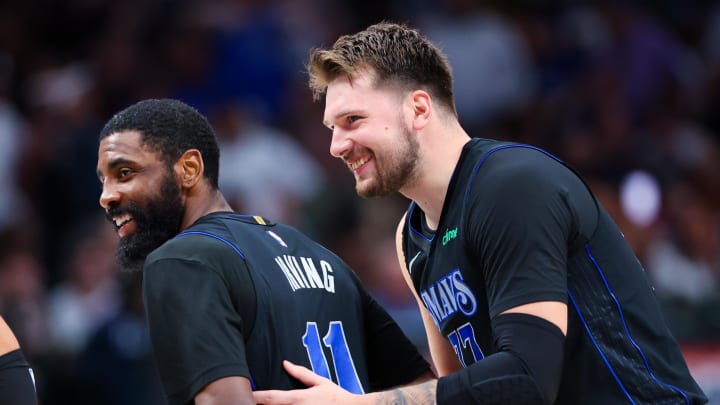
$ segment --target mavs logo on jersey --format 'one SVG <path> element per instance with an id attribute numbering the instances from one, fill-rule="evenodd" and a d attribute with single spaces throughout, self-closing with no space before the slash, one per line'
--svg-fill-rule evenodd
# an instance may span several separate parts
<path id="1" fill-rule="evenodd" d="M 464 281 L 459 268 L 457 268 L 444 277 L 432 284 L 426 289 L 421 291 L 420 295 L 425 305 L 431 314 L 438 326 L 444 320 L 458 311 L 468 316 L 472 316 L 477 309 L 477 300 L 471 290 Z"/>

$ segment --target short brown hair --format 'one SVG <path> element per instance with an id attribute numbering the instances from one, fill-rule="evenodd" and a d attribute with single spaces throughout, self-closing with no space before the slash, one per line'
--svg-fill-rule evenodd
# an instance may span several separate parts
<path id="1" fill-rule="evenodd" d="M 351 78 L 362 69 L 370 68 L 376 76 L 375 87 L 390 83 L 397 84 L 406 89 L 420 88 L 426 91 L 456 116 L 452 87 L 452 78 L 451 69 L 446 56 L 433 44 L 416 30 L 400 24 L 382 22 L 371 26 L 364 30 L 354 34 L 341 36 L 330 49 L 313 49 L 310 53 L 307 69 L 309 76 L 309 86 L 313 93 L 313 99 L 318 100 L 326 92 L 328 83 L 340 76 L 345 75 Z"/>

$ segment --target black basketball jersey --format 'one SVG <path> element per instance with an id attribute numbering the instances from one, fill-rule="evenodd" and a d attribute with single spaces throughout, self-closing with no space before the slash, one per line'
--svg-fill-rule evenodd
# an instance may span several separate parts
<path id="1" fill-rule="evenodd" d="M 475 138 L 464 147 L 449 186 L 437 230 L 431 232 L 425 224 L 423 211 L 411 202 L 403 232 L 403 246 L 406 263 L 417 292 L 442 333 L 454 347 L 462 364 L 468 366 L 495 352 L 489 319 L 510 308 L 538 301 L 559 301 L 568 303 L 568 326 L 562 378 L 555 404 L 698 404 L 707 401 L 690 374 L 677 344 L 667 327 L 643 268 L 615 224 L 580 178 L 556 158 L 535 147 Z"/>
<path id="2" fill-rule="evenodd" d="M 143 291 L 154 352 L 170 404 L 191 403 L 195 393 L 214 380 L 228 376 L 243 376 L 250 379 L 254 389 L 287 389 L 303 387 L 298 381 L 292 380 L 282 368 L 282 360 L 286 359 L 314 370 L 317 374 L 330 378 L 349 391 L 359 393 L 409 383 L 430 367 L 389 316 L 362 288 L 355 275 L 341 259 L 290 226 L 271 223 L 262 218 L 228 213 L 214 213 L 204 217 L 149 255 L 145 265 Z"/>

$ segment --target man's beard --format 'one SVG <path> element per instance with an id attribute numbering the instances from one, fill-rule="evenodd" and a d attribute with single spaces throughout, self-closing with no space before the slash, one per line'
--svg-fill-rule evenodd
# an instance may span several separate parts
<path id="1" fill-rule="evenodd" d="M 179 232 L 185 208 L 182 204 L 179 188 L 173 176 L 167 175 L 158 195 L 147 200 L 144 207 L 132 204 L 124 208 L 110 211 L 109 216 L 114 216 L 121 212 L 127 212 L 131 214 L 136 225 L 135 232 L 120 239 L 117 251 L 117 258 L 123 269 L 129 272 L 141 271 L 148 254 L 174 236 Z"/>
<path id="2" fill-rule="evenodd" d="M 398 191 L 412 180 L 417 166 L 419 145 L 409 128 L 405 127 L 402 131 L 403 139 L 405 147 L 398 151 L 395 150 L 391 153 L 385 154 L 380 161 L 375 154 L 376 174 L 375 183 L 366 188 L 355 187 L 358 195 L 365 198 L 386 196 L 391 193 Z M 392 165 L 386 169 L 384 164 Z"/>

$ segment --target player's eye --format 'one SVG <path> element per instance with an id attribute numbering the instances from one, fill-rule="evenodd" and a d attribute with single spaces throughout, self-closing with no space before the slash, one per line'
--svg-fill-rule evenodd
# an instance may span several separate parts
<path id="1" fill-rule="evenodd" d="M 361 117 L 357 115 L 350 115 L 347 117 L 348 123 L 350 123 L 351 124 L 359 120 Z"/>
<path id="2" fill-rule="evenodd" d="M 128 168 L 123 168 L 118 171 L 118 173 L 120 178 L 125 178 L 132 174 L 132 170 Z"/>

